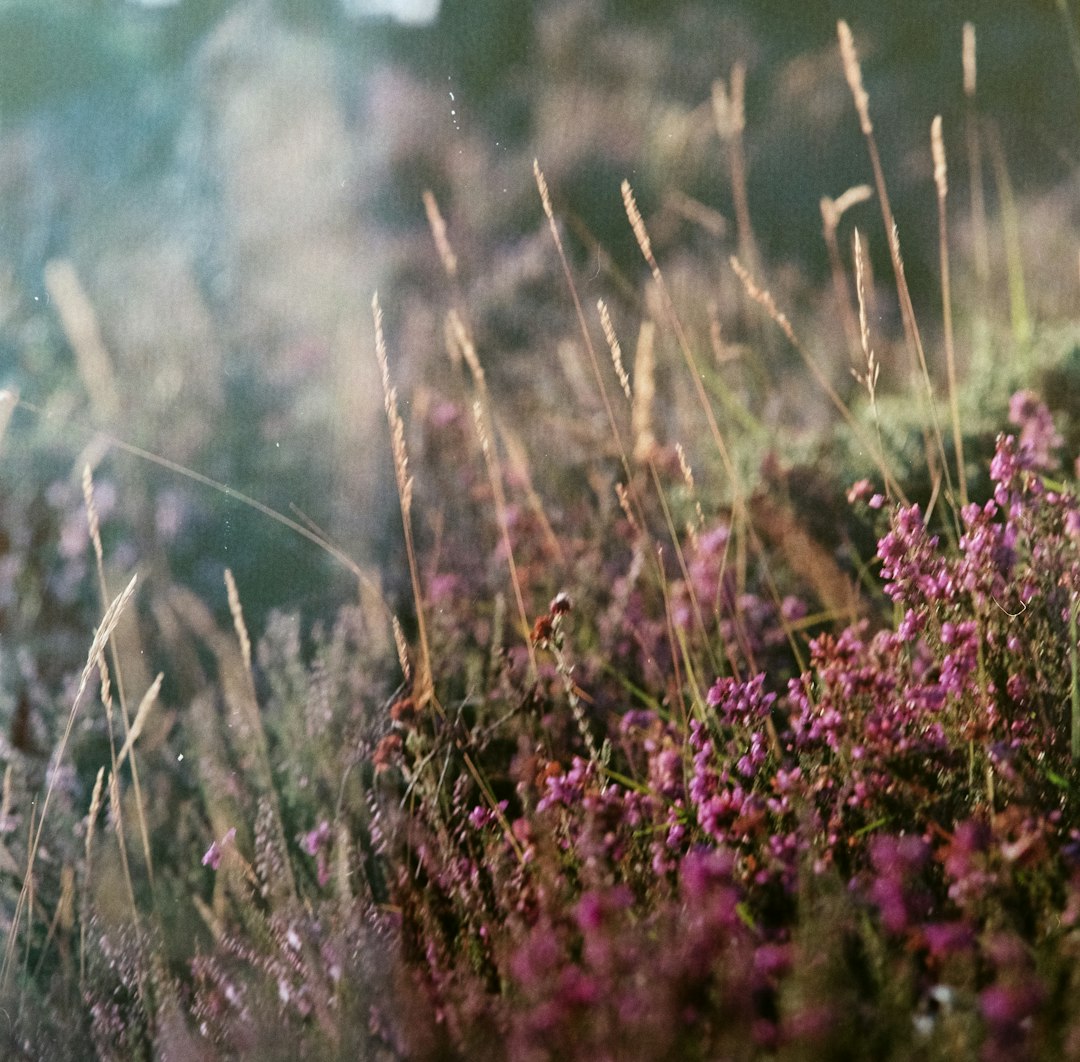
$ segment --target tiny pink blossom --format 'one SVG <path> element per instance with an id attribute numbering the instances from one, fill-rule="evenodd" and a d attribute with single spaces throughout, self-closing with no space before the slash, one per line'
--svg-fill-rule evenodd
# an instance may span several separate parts
<path id="1" fill-rule="evenodd" d="M 219 841 L 213 841 L 202 858 L 202 866 L 209 866 L 216 871 L 219 867 L 225 849 L 232 845 L 235 841 L 236 829 L 232 826 Z"/>

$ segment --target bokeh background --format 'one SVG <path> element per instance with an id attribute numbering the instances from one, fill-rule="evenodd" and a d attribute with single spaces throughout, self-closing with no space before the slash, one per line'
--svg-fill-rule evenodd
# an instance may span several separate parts
<path id="1" fill-rule="evenodd" d="M 550 462 L 551 418 L 575 387 L 558 353 L 576 327 L 545 228 L 531 171 L 534 156 L 544 167 L 586 297 L 606 296 L 628 333 L 641 313 L 644 267 L 625 219 L 618 184 L 629 178 L 689 325 L 704 334 L 717 318 L 734 350 L 757 337 L 726 259 L 737 247 L 726 145 L 717 137 L 710 99 L 714 82 L 747 64 L 746 143 L 750 208 L 767 278 L 838 381 L 848 381 L 848 356 L 830 299 L 818 201 L 871 178 L 837 54 L 836 18 L 849 19 L 859 45 L 921 322 L 932 336 L 938 314 L 936 226 L 928 132 L 933 114 L 943 114 L 953 173 L 955 253 L 970 264 L 972 232 L 966 224 L 961 27 L 969 19 L 978 30 L 978 108 L 995 123 L 1021 213 L 1033 310 L 1061 314 L 1074 309 L 1078 280 L 1059 265 L 1076 259 L 1077 39 L 1070 5 L 1052 0 L 872 3 L 457 0 L 409 4 L 335 0 L 8 0 L 0 6 L 0 383 L 21 393 L 0 461 L 0 615 L 5 697 L 82 657 L 91 584 L 79 479 L 85 463 L 93 465 L 111 565 L 184 585 L 221 610 L 221 568 L 234 569 L 255 629 L 273 607 L 326 617 L 355 594 L 355 581 L 319 549 L 233 499 L 107 444 L 99 430 L 201 473 L 323 530 L 340 548 L 377 573 L 392 595 L 402 576 L 400 534 L 373 348 L 371 293 L 381 292 L 391 359 L 408 417 L 447 370 L 443 313 L 452 302 L 465 307 L 508 420 L 533 430 L 532 461 L 540 476 Z M 788 353 L 776 346 L 769 417 L 814 426 L 822 405 L 786 377 Z M 437 196 L 462 265 L 456 286 L 442 274 L 421 201 L 425 188 Z M 853 208 L 843 227 L 863 226 L 878 269 L 887 268 L 876 203 Z M 900 327 L 883 283 L 877 326 L 886 336 Z M 980 298 L 1004 300 L 1004 276 L 979 289 Z"/>

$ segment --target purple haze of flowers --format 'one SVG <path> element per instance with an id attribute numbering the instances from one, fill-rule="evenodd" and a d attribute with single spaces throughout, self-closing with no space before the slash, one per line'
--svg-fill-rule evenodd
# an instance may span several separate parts
<path id="1" fill-rule="evenodd" d="M 892 529 L 879 541 L 878 552 L 882 562 L 881 574 L 885 593 L 896 602 L 904 606 L 917 608 L 930 602 L 951 600 L 956 590 L 944 559 L 938 549 L 939 539 L 927 531 L 920 508 L 917 504 L 899 509 L 894 517 Z"/>
<path id="2" fill-rule="evenodd" d="M 1001 599 L 1013 574 L 1017 559 L 1016 549 L 1018 534 L 1015 524 L 1011 522 L 1001 523 L 996 520 L 999 513 L 998 502 L 991 500 L 981 507 L 974 504 L 966 506 L 962 513 L 964 528 L 959 544 L 962 555 L 958 580 L 963 589 L 972 595 L 977 605 L 985 605 L 988 600 Z"/>
<path id="3" fill-rule="evenodd" d="M 764 691 L 763 686 L 765 675 L 760 673 L 745 683 L 729 677 L 719 678 L 708 692 L 706 699 L 709 706 L 715 709 L 725 723 L 752 726 L 768 716 L 776 699 L 776 694 Z"/>
<path id="4" fill-rule="evenodd" d="M 871 860 L 875 876 L 869 890 L 870 898 L 878 908 L 884 926 L 890 933 L 901 934 L 908 928 L 912 915 L 912 882 L 929 860 L 929 847 L 920 837 L 910 836 L 882 836 L 875 839 L 871 847 Z"/>

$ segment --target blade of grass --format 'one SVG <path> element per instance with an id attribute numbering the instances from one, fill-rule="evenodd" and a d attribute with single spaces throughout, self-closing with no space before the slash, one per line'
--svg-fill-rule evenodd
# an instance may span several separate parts
<path id="1" fill-rule="evenodd" d="M 925 437 L 928 462 L 932 463 L 932 449 L 936 448 L 950 493 L 952 492 L 951 475 L 946 458 L 933 390 L 921 337 L 904 268 L 897 225 L 892 211 L 883 169 L 869 111 L 869 98 L 863 85 L 862 73 L 850 28 L 843 19 L 837 25 L 839 42 L 845 75 L 854 100 L 861 128 L 867 147 L 889 246 L 904 330 L 915 369 L 922 379 L 929 415 L 930 431 Z M 952 531 L 959 537 L 959 525 L 957 520 Z"/>
<path id="2" fill-rule="evenodd" d="M 134 575 L 127 585 L 107 608 L 94 636 L 68 715 L 65 727 L 52 757 L 52 768 L 48 773 L 48 784 L 28 847 L 27 864 L 22 886 L 11 921 L 3 959 L 0 965 L 0 987 L 8 987 L 13 970 L 13 960 L 18 944 L 20 922 L 25 914 L 33 886 L 34 871 L 45 822 L 55 788 L 61 776 L 58 769 L 62 762 L 80 709 L 92 676 L 97 670 L 99 661 L 124 611 L 133 597 L 138 577 Z"/>
<path id="3" fill-rule="evenodd" d="M 942 130 L 942 120 L 940 114 L 933 119 L 931 129 L 931 143 L 934 162 L 934 174 L 938 203 L 939 241 L 939 257 L 941 274 L 943 319 L 947 376 L 960 504 L 965 507 L 968 503 L 967 482 L 963 446 L 963 435 L 961 431 L 952 310 L 952 298 L 948 246 L 947 214 L 946 205 L 948 188 L 947 179 L 947 165 Z"/>
<path id="4" fill-rule="evenodd" d="M 1071 730 L 1070 752 L 1073 763 L 1080 761 L 1080 651 L 1077 644 L 1078 632 L 1078 596 L 1074 593 L 1070 604 L 1069 621 L 1069 639 Z"/>
<path id="5" fill-rule="evenodd" d="M 424 602 L 412 529 L 411 512 L 413 481 L 409 474 L 404 425 L 398 409 L 396 388 L 391 384 L 382 322 L 382 313 L 377 293 L 372 298 L 372 310 L 376 339 L 376 355 L 380 370 L 384 395 L 384 406 L 390 431 L 393 461 L 397 486 L 420 645 L 420 658 L 415 697 L 418 705 L 423 706 L 430 702 L 433 696 L 433 674 L 424 609 Z"/>
<path id="6" fill-rule="evenodd" d="M 995 124 L 989 121 L 986 126 L 988 147 L 999 200 L 1010 303 L 1010 314 L 1014 341 L 1025 346 L 1031 338 L 1032 328 L 1027 299 L 1020 234 L 1019 217 L 1001 138 Z"/>

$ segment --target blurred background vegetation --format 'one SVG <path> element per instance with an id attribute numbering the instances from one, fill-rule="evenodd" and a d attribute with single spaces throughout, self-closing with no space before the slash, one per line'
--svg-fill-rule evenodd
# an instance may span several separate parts
<path id="1" fill-rule="evenodd" d="M 978 27 L 978 110 L 994 122 L 1011 183 L 1003 191 L 986 176 L 992 213 L 1001 194 L 1021 196 L 1031 312 L 1059 318 L 1075 309 L 1076 276 L 1062 276 L 1060 261 L 1075 261 L 1077 138 L 1076 14 L 1065 0 L 880 3 L 682 2 L 618 0 L 444 0 L 432 21 L 400 22 L 345 0 L 185 0 L 142 4 L 117 0 L 8 0 L 0 6 L 0 383 L 21 393 L 0 464 L 0 681 L 7 704 L 45 702 L 50 684 L 80 661 L 93 600 L 79 482 L 84 463 L 94 466 L 110 561 L 119 572 L 141 567 L 153 588 L 182 583 L 221 611 L 221 568 L 233 568 L 256 630 L 273 607 L 326 618 L 355 593 L 352 578 L 312 545 L 232 499 L 107 444 L 99 430 L 209 476 L 322 530 L 343 550 L 380 573 L 392 593 L 401 575 L 400 537 L 374 359 L 369 299 L 381 290 L 394 371 L 408 401 L 447 373 L 442 308 L 455 299 L 467 307 L 493 384 L 537 441 L 530 456 L 544 476 L 547 416 L 566 402 L 557 349 L 575 329 L 546 236 L 530 170 L 534 155 L 545 168 L 589 300 L 604 294 L 627 332 L 644 313 L 641 260 L 624 216 L 618 184 L 628 177 L 692 329 L 718 318 L 732 351 L 761 339 L 726 262 L 738 245 L 726 146 L 717 136 L 710 101 L 713 83 L 747 64 L 746 143 L 750 212 L 770 283 L 838 381 L 849 383 L 846 345 L 830 301 L 819 202 L 871 177 L 834 42 L 838 16 L 856 33 L 921 322 L 932 334 L 938 314 L 936 227 L 928 133 L 933 114 L 943 114 L 953 176 L 956 255 L 970 263 L 974 235 L 967 217 L 961 24 Z M 821 403 L 787 375 L 787 354 L 776 345 L 758 411 L 796 426 L 820 424 Z M 435 257 L 420 197 L 435 192 L 463 265 L 452 292 Z M 977 286 L 968 267 L 958 278 L 969 330 L 981 299 L 1006 299 L 1004 270 Z M 863 227 L 879 274 L 888 268 L 876 203 L 855 206 L 843 225 Z M 876 328 L 895 337 L 900 323 L 882 282 Z"/>

